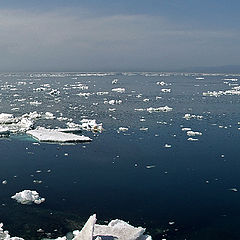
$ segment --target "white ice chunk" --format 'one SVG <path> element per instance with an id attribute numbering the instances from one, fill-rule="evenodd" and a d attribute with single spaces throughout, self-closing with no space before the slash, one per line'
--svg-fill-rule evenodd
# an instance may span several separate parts
<path id="1" fill-rule="evenodd" d="M 192 114 L 186 113 L 183 118 L 187 119 L 185 120 L 196 119 L 201 120 L 203 117 L 204 116 Z"/>
<path id="2" fill-rule="evenodd" d="M 161 89 L 162 92 L 166 93 L 170 93 L 171 91 L 171 89 Z"/>
<path id="3" fill-rule="evenodd" d="M 118 131 L 120 132 L 124 132 L 128 131 L 128 128 L 126 127 L 119 127 Z"/>
<path id="4" fill-rule="evenodd" d="M 125 88 L 115 88 L 111 90 L 114 92 L 124 93 L 125 92 Z"/>
<path id="5" fill-rule="evenodd" d="M 11 237 L 8 231 L 5 230 L 4 232 L 3 227 L 3 223 L 0 223 L 0 239 L 3 240 L 24 240 L 23 238 L 15 237 Z"/>
<path id="6" fill-rule="evenodd" d="M 97 132 L 102 132 L 103 130 L 102 123 L 98 124 L 97 124 L 95 119 L 82 119 L 81 122 L 82 124 L 79 126 L 84 130 L 85 130 Z"/>
<path id="7" fill-rule="evenodd" d="M 187 136 L 192 136 L 190 137 L 195 136 L 200 136 L 203 134 L 201 132 L 187 131 Z"/>
<path id="8" fill-rule="evenodd" d="M 167 106 L 163 106 L 165 107 L 153 108 L 154 107 L 147 108 L 147 111 L 151 113 L 154 112 L 168 112 L 173 110 L 173 108 Z"/>
<path id="9" fill-rule="evenodd" d="M 11 198 L 16 200 L 18 202 L 22 204 L 33 204 L 31 203 L 39 204 L 45 201 L 45 198 L 42 198 L 40 197 L 38 192 L 36 191 L 27 190 L 23 190 L 22 192 L 17 193 L 13 196 Z"/>

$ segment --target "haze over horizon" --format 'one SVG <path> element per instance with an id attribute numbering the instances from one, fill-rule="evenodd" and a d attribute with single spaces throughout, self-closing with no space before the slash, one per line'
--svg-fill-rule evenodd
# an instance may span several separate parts
<path id="1" fill-rule="evenodd" d="M 9 0 L 1 3 L 0 8 L 0 71 L 163 71 L 193 67 L 206 66 L 239 65 L 240 59 L 240 31 L 238 10 L 240 6 L 240 2 L 234 0 L 230 2 L 225 0 L 204 0 L 200 2 L 195 0 L 177 0 L 173 1 L 161 0 L 138 1 L 134 0 L 130 1 L 123 0 L 119 2 L 107 0 L 85 0 L 81 1 L 73 0 L 54 0 L 50 1 L 28 0 L 19 1 L 15 0 Z"/>

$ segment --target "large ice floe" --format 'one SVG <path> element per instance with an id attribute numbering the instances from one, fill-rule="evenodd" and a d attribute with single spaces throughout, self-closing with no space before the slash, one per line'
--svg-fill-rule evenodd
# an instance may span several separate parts
<path id="1" fill-rule="evenodd" d="M 34 203 L 36 204 L 40 204 L 45 201 L 45 198 L 42 198 L 40 197 L 38 192 L 36 191 L 27 190 L 23 190 L 22 192 L 17 193 L 10 198 L 14 199 L 18 202 L 22 204 L 30 204 Z"/>
<path id="2" fill-rule="evenodd" d="M 37 129 L 27 131 L 26 133 L 41 142 L 51 142 L 68 143 L 83 142 L 87 142 L 92 141 L 92 139 L 86 136 L 73 134 L 74 133 L 68 133 L 63 129 L 48 129 L 41 127 L 35 128 Z"/>
<path id="3" fill-rule="evenodd" d="M 73 240 L 152 240 L 151 236 L 147 235 L 144 235 L 145 229 L 141 227 L 134 227 L 127 223 L 121 220 L 115 219 L 117 220 L 113 220 L 107 225 L 102 225 L 96 224 L 97 219 L 96 218 L 96 214 L 95 214 L 91 216 L 90 216 L 88 220 L 84 226 L 81 231 L 77 230 L 73 231 L 74 236 Z M 67 238 L 65 237 L 60 237 L 58 238 L 54 240 L 67 240 Z"/>

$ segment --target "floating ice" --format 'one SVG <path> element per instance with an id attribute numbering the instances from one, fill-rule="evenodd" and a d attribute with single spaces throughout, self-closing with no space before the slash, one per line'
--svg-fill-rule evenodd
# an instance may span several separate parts
<path id="1" fill-rule="evenodd" d="M 10 236 L 8 231 L 5 230 L 5 232 L 2 227 L 3 227 L 3 223 L 0 223 L 0 239 L 3 240 L 25 240 L 22 238 L 16 237 L 12 237 Z"/>
<path id="2" fill-rule="evenodd" d="M 155 84 L 162 86 L 169 85 L 163 81 L 160 82 L 158 82 Z"/>
<path id="3" fill-rule="evenodd" d="M 182 131 L 191 131 L 191 128 L 182 128 Z"/>
<path id="4" fill-rule="evenodd" d="M 18 119 L 14 118 L 13 114 L 3 113 L 1 113 L 0 116 L 0 124 L 9 124 L 17 122 L 17 120 Z"/>
<path id="5" fill-rule="evenodd" d="M 117 104 L 121 104 L 122 102 L 122 100 L 108 100 L 110 101 L 106 101 L 103 103 L 107 103 L 111 105 Z"/>
<path id="6" fill-rule="evenodd" d="M 199 115 L 197 115 L 186 113 L 183 118 L 187 119 L 185 120 L 196 119 L 200 120 L 204 117 L 203 116 Z"/>
<path id="7" fill-rule="evenodd" d="M 96 224 L 97 219 L 96 218 L 96 214 L 95 214 L 91 216 L 90 217 L 84 226 L 81 231 L 77 230 L 73 231 L 74 236 L 73 240 L 103 240 L 107 239 L 111 240 L 115 239 L 122 240 L 152 240 L 151 236 L 147 235 L 144 235 L 145 229 L 141 227 L 134 227 L 127 223 L 121 220 L 115 219 L 117 220 L 113 220 L 107 225 L 102 225 Z M 63 238 L 56 238 L 59 240 L 59 239 L 64 240 L 68 238 L 64 237 L 61 237 Z"/>
<path id="8" fill-rule="evenodd" d="M 203 134 L 201 132 L 187 131 L 187 136 L 200 136 Z"/>
<path id="9" fill-rule="evenodd" d="M 111 90 L 114 92 L 124 93 L 125 92 L 125 88 L 115 88 Z"/>
<path id="10" fill-rule="evenodd" d="M 173 147 L 169 144 L 165 144 L 164 147 L 166 148 L 170 148 Z"/>
<path id="11" fill-rule="evenodd" d="M 10 133 L 9 128 L 8 127 L 4 127 L 0 126 L 0 137 L 4 137 L 9 135 Z"/>
<path id="12" fill-rule="evenodd" d="M 189 138 L 186 140 L 191 141 L 198 141 L 198 139 L 194 138 Z"/>
<path id="13" fill-rule="evenodd" d="M 166 93 L 170 93 L 171 91 L 171 89 L 161 89 L 162 92 Z"/>
<path id="14" fill-rule="evenodd" d="M 126 127 L 119 127 L 118 131 L 120 132 L 124 132 L 128 131 L 128 128 Z"/>
<path id="15" fill-rule="evenodd" d="M 38 192 L 36 191 L 27 190 L 23 190 L 22 192 L 17 193 L 13 196 L 11 198 L 16 200 L 18 202 L 22 204 L 30 204 L 34 203 L 36 204 L 40 204 L 45 201 L 45 198 L 42 198 L 40 197 Z"/>
<path id="16" fill-rule="evenodd" d="M 211 91 L 203 92 L 203 96 L 212 96 L 217 97 L 225 95 L 240 95 L 240 86 L 235 86 L 237 87 L 234 87 L 231 89 L 224 91 L 225 90 L 215 91 Z"/>
<path id="17" fill-rule="evenodd" d="M 79 126 L 84 130 L 85 130 L 97 132 L 102 132 L 103 130 L 102 123 L 98 124 L 97 124 L 95 119 L 91 120 L 93 119 L 82 119 L 81 122 L 82 124 Z"/>
<path id="18" fill-rule="evenodd" d="M 173 110 L 173 108 L 167 106 L 163 106 L 165 107 L 153 108 L 154 107 L 147 108 L 147 111 L 151 113 L 154 112 L 168 112 Z"/>
<path id="19" fill-rule="evenodd" d="M 114 79 L 112 82 L 112 84 L 117 84 L 118 80 L 119 79 Z"/>
<path id="20" fill-rule="evenodd" d="M 61 130 L 55 129 L 48 129 L 41 127 L 35 128 L 37 129 L 27 131 L 26 133 L 30 135 L 39 141 L 46 142 L 52 142 L 65 143 L 84 142 L 88 142 L 92 140 L 91 138 L 87 137 L 82 135 L 82 136 L 71 133 L 61 132 Z"/>

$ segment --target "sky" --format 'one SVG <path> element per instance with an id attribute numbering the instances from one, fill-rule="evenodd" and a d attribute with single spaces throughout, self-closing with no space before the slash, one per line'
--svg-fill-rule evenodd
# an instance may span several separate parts
<path id="1" fill-rule="evenodd" d="M 120 0 L 20 0 L 0 0 L 0 71 L 166 71 L 198 66 L 240 65 L 240 0 L 234 0 Z"/>

